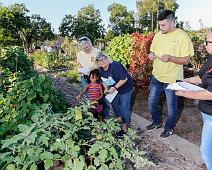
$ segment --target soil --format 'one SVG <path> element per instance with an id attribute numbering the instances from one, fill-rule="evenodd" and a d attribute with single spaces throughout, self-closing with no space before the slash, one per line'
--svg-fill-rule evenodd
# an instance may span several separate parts
<path id="1" fill-rule="evenodd" d="M 205 167 L 196 163 L 191 159 L 186 157 L 175 150 L 169 146 L 159 141 L 154 137 L 150 135 L 143 129 L 138 129 L 138 132 L 141 137 L 140 143 L 138 146 L 140 149 L 145 151 L 148 158 L 153 161 L 157 165 L 154 167 L 150 167 L 142 168 L 139 170 L 205 170 Z M 198 145 L 200 144 L 200 138 L 202 126 L 202 121 L 200 113 L 196 107 L 196 103 L 191 100 L 186 100 L 184 108 L 180 118 L 176 126 L 175 133 L 185 139 Z M 64 95 L 66 100 L 71 107 L 77 104 L 75 97 L 81 89 L 80 85 L 70 82 L 68 79 L 59 77 L 56 73 L 47 73 L 52 78 L 55 88 Z M 136 92 L 134 103 L 132 108 L 133 112 L 138 114 L 147 119 L 151 120 L 151 116 L 147 108 L 147 103 L 148 91 L 141 90 Z M 126 164 L 126 169 L 135 169 L 129 165 L 131 164 Z M 163 113 L 164 111 L 163 118 L 165 119 L 166 115 L 165 114 L 167 110 L 164 106 Z M 38 71 L 41 68 L 37 68 Z"/>
<path id="2" fill-rule="evenodd" d="M 201 133 L 202 127 L 202 117 L 200 112 L 197 107 L 197 101 L 188 99 L 185 99 L 183 109 L 181 105 L 182 112 L 176 125 L 174 133 L 183 138 L 199 146 L 200 146 Z M 147 102 L 148 96 L 148 90 L 138 90 L 136 93 L 135 97 L 132 111 L 137 114 L 149 120 L 151 120 L 151 114 L 148 110 Z M 166 104 L 164 101 L 163 105 L 163 109 L 162 113 L 163 123 L 164 121 L 165 123 L 167 110 Z"/>

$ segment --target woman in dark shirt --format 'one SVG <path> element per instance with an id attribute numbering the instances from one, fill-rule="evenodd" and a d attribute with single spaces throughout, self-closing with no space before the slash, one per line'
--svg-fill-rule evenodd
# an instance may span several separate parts
<path id="1" fill-rule="evenodd" d="M 113 100 L 111 104 L 114 112 L 116 116 L 121 118 L 122 124 L 122 129 L 121 131 L 117 133 L 117 137 L 121 137 L 126 133 L 128 129 L 128 125 L 130 121 L 131 112 L 130 111 L 130 103 L 133 86 L 133 80 L 124 66 L 120 63 L 115 61 L 111 62 L 107 56 L 101 53 L 97 56 L 97 62 L 99 69 L 100 75 L 104 85 L 105 85 L 107 94 L 108 93 L 113 93 L 117 89 L 118 93 Z"/>
<path id="2" fill-rule="evenodd" d="M 202 158 L 204 159 L 206 166 L 208 170 L 212 170 L 212 30 L 209 30 L 206 37 L 205 44 L 206 49 L 209 54 L 208 58 L 206 62 L 201 68 L 198 76 L 184 79 L 184 81 L 195 84 L 202 84 L 202 85 L 205 90 L 199 91 L 176 91 L 176 95 L 185 97 L 193 99 L 199 99 L 198 107 L 202 114 L 203 120 L 203 125 L 201 143 L 201 150 Z"/>

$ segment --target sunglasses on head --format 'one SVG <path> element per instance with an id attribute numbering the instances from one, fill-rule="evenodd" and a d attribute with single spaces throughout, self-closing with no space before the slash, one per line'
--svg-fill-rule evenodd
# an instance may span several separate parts
<path id="1" fill-rule="evenodd" d="M 80 37 L 79 42 L 85 41 L 88 41 L 88 39 L 86 38 L 81 38 Z"/>

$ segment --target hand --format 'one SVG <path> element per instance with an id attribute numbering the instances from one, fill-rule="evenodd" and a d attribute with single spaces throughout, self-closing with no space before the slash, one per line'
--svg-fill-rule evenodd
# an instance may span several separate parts
<path id="1" fill-rule="evenodd" d="M 111 87 L 109 91 L 107 92 L 111 94 L 112 93 L 117 89 L 115 87 Z"/>
<path id="2" fill-rule="evenodd" d="M 166 62 L 170 61 L 171 56 L 166 54 L 159 57 L 159 58 L 161 61 Z"/>
<path id="3" fill-rule="evenodd" d="M 80 100 L 81 96 L 82 95 L 77 95 L 76 98 L 78 100 Z"/>
<path id="4" fill-rule="evenodd" d="M 148 54 L 148 58 L 151 60 L 154 60 L 156 58 L 155 54 L 151 52 L 152 53 Z"/>

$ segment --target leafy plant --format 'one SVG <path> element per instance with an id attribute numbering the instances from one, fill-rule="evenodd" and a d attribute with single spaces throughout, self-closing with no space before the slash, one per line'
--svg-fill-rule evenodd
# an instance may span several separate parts
<path id="1" fill-rule="evenodd" d="M 80 75 L 78 70 L 77 69 L 77 64 L 75 63 L 73 63 L 73 69 L 68 70 L 64 72 L 59 73 L 59 75 L 65 77 L 69 79 L 71 83 L 72 82 L 79 83 L 80 81 Z"/>
<path id="2" fill-rule="evenodd" d="M 34 52 L 32 56 L 33 59 L 35 63 L 39 65 L 44 68 L 50 69 L 54 69 L 64 67 L 68 67 L 71 59 L 72 58 L 68 55 L 64 55 L 60 53 L 56 52 L 47 52 L 39 50 L 35 52 Z"/>
<path id="3" fill-rule="evenodd" d="M 190 62 L 192 66 L 195 70 L 199 70 L 202 64 L 206 61 L 207 57 L 206 58 L 207 54 L 206 49 L 205 50 L 204 43 L 204 37 L 205 33 L 198 32 L 200 33 L 194 32 L 190 32 L 189 34 L 191 38 L 194 48 L 194 56 L 191 57 Z"/>
<path id="4" fill-rule="evenodd" d="M 113 60 L 118 61 L 123 64 L 126 68 L 129 68 L 131 60 L 131 51 L 132 39 L 131 35 L 127 34 L 123 35 L 121 35 L 113 38 L 108 44 L 108 45 L 105 50 L 106 52 Z"/>
<path id="5" fill-rule="evenodd" d="M 39 76 L 32 77 L 32 78 L 28 80 L 20 81 L 16 82 L 13 87 L 8 90 L 6 96 L 1 95 L 0 100 L 0 136 L 2 139 L 7 131 L 10 134 L 16 132 L 16 128 L 17 124 L 21 123 L 25 124 L 29 124 L 30 122 L 29 120 L 34 113 L 34 109 L 40 105 L 46 103 L 50 105 L 51 106 L 51 110 L 56 111 L 62 111 L 66 110 L 67 107 L 62 99 L 63 98 L 58 97 L 52 86 L 52 81 L 48 78 L 43 75 L 39 75 Z"/>
<path id="6" fill-rule="evenodd" d="M 153 33 L 145 34 L 132 33 L 133 40 L 132 47 L 132 59 L 130 65 L 129 71 L 132 75 L 134 79 L 138 86 L 139 81 L 140 82 L 142 82 L 141 86 L 145 86 L 149 85 L 150 75 L 151 77 L 152 64 L 150 60 L 148 59 L 148 55 L 150 51 L 150 46 L 154 35 Z"/>
<path id="7" fill-rule="evenodd" d="M 144 152 L 138 150 L 135 146 L 134 140 L 139 138 L 133 130 L 129 128 L 129 133 L 122 139 L 117 139 L 112 135 L 120 128 L 115 121 L 111 119 L 105 122 L 100 122 L 93 118 L 93 115 L 87 111 L 88 108 L 85 104 L 79 107 L 71 108 L 65 113 L 51 113 L 49 105 L 45 104 L 35 109 L 35 113 L 31 118 L 32 124 L 28 125 L 18 124 L 19 134 L 13 136 L 1 142 L 0 167 L 3 169 L 34 169 L 43 164 L 46 170 L 47 169 L 53 166 L 54 162 L 60 160 L 63 164 L 64 170 L 73 169 L 77 169 L 81 170 L 86 169 L 123 169 L 124 165 L 125 159 L 129 159 L 134 163 L 135 167 L 140 167 L 154 165 L 144 157 Z M 76 112 L 82 112 L 82 119 L 76 119 Z"/>
<path id="8" fill-rule="evenodd" d="M 35 74 L 32 61 L 29 59 L 27 57 L 23 50 L 19 47 L 13 46 L 15 47 L 6 47 L 1 50 L 0 59 L 0 70 L 4 71 L 6 69 L 12 73 L 15 73 L 22 77 L 22 79 L 27 79 L 35 75 Z"/>

